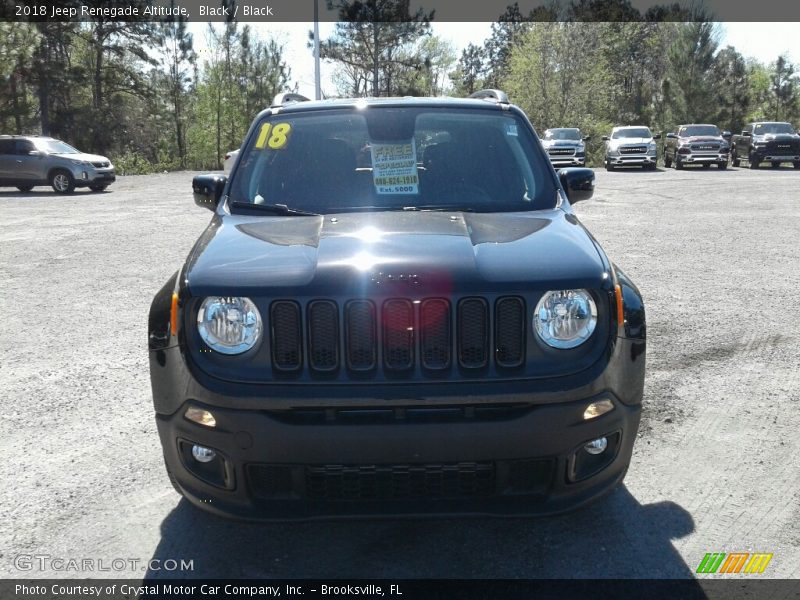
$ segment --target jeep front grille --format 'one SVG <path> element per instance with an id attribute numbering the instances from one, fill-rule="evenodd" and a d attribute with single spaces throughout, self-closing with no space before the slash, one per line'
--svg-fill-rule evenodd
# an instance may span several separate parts
<path id="1" fill-rule="evenodd" d="M 450 369 L 454 361 L 462 370 L 475 371 L 489 367 L 491 360 L 497 368 L 510 369 L 522 366 L 526 355 L 526 311 L 524 299 L 514 296 L 498 298 L 493 304 L 482 297 L 464 297 L 454 306 L 445 298 L 429 298 L 418 301 L 402 298 L 389 299 L 381 303 L 363 299 L 350 300 L 340 305 L 328 299 L 312 300 L 304 309 L 294 300 L 276 300 L 268 309 L 272 367 L 285 375 L 300 375 L 304 368 L 312 374 L 319 375 L 345 369 L 355 374 L 371 374 L 381 369 L 388 376 L 395 378 L 406 376 L 417 368 L 432 374 Z"/>

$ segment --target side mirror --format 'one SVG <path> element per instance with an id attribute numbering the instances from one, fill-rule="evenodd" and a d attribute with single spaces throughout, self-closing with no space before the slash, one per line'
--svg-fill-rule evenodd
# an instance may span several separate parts
<path id="1" fill-rule="evenodd" d="M 678 137 L 676 133 L 670 132 L 666 134 L 665 138 L 668 139 L 677 139 Z"/>
<path id="2" fill-rule="evenodd" d="M 36 150 L 32 150 L 28 152 L 28 155 L 31 156 L 37 157 L 42 156 L 42 153 L 40 151 Z"/>
<path id="3" fill-rule="evenodd" d="M 192 182 L 194 200 L 197 205 L 208 209 L 214 211 L 218 204 L 221 197 L 227 181 L 225 176 L 214 174 L 195 175 Z"/>
<path id="4" fill-rule="evenodd" d="M 592 136 L 588 135 L 587 136 L 583 136 L 582 141 L 588 141 L 590 140 Z"/>
<path id="5" fill-rule="evenodd" d="M 732 136 L 731 132 L 726 130 L 722 132 L 722 137 L 727 140 L 729 140 Z"/>
<path id="6" fill-rule="evenodd" d="M 743 130 L 741 135 L 747 137 L 752 137 L 752 133 L 748 131 L 745 130 L 744 132 Z"/>
<path id="7" fill-rule="evenodd" d="M 609 141 L 609 136 L 602 136 L 601 139 L 603 141 Z"/>
<path id="8" fill-rule="evenodd" d="M 562 186 L 571 204 L 581 201 L 590 199 L 593 195 L 595 180 L 594 170 L 586 168 L 571 167 L 562 169 L 557 173 Z"/>
<path id="9" fill-rule="evenodd" d="M 653 139 L 655 140 L 659 140 L 661 139 L 661 135 L 660 133 L 658 134 L 653 135 Z"/>

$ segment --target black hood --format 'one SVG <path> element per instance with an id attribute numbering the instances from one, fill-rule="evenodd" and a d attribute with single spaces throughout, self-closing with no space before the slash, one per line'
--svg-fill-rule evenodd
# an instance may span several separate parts
<path id="1" fill-rule="evenodd" d="M 388 212 L 339 214 L 322 217 L 216 216 L 194 248 L 187 265 L 188 288 L 193 296 L 222 294 L 261 295 L 332 295 L 349 294 L 360 296 L 385 293 L 444 294 L 451 291 L 512 290 L 602 286 L 606 276 L 603 261 L 593 241 L 575 217 L 556 209 L 515 213 Z"/>

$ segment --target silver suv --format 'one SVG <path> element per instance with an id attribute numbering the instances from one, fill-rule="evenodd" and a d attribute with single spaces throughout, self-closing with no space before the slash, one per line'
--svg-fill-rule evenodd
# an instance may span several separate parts
<path id="1" fill-rule="evenodd" d="M 115 169 L 107 157 L 86 154 L 57 139 L 37 136 L 0 136 L 0 186 L 13 186 L 24 192 L 30 191 L 34 186 L 49 185 L 59 194 L 71 194 L 76 187 L 86 187 L 96 192 L 102 191 L 115 180 Z"/>

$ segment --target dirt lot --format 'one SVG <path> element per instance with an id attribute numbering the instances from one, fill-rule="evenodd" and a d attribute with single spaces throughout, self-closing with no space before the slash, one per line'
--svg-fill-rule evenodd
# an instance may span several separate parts
<path id="1" fill-rule="evenodd" d="M 79 192 L 65 199 L 42 187 L 27 195 L 0 189 L 0 275 L 4 285 L 0 298 L 0 381 L 4 394 L 0 442 L 0 481 L 0 577 L 82 576 L 93 573 L 17 570 L 14 558 L 23 553 L 61 558 L 194 560 L 191 576 L 348 577 L 690 577 L 706 552 L 758 551 L 775 553 L 764 577 L 800 577 L 800 271 L 800 170 L 686 170 L 598 173 L 596 198 L 575 210 L 613 258 L 638 284 L 647 302 L 649 332 L 644 421 L 626 483 L 598 504 L 566 516 L 548 519 L 337 522 L 308 524 L 258 525 L 229 522 L 197 512 L 173 492 L 164 473 L 151 405 L 146 346 L 146 318 L 152 295 L 178 267 L 210 216 L 191 202 L 190 173 L 122 178 L 104 194 Z M 113 575 L 141 578 L 142 565 Z"/>

